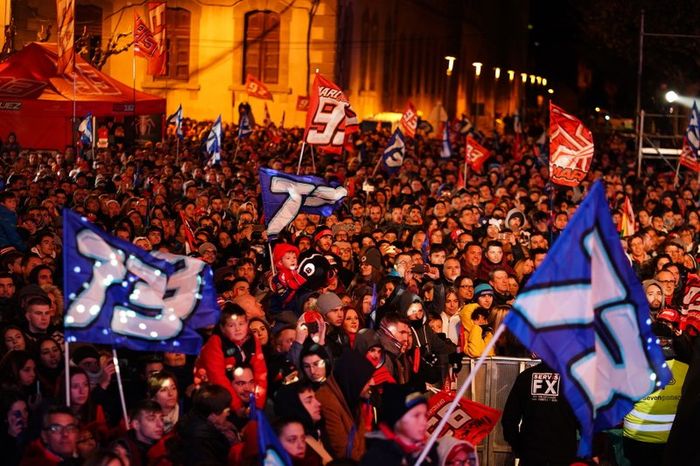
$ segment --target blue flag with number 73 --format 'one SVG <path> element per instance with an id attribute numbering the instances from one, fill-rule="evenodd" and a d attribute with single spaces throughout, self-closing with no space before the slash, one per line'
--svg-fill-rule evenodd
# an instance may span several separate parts
<path id="1" fill-rule="evenodd" d="M 591 457 L 593 432 L 617 426 L 638 400 L 663 387 L 670 381 L 671 375 L 651 329 L 649 307 L 641 285 L 622 249 L 618 233 L 613 225 L 602 182 L 598 180 L 544 260 L 518 296 L 505 322 L 510 331 L 527 347 L 561 375 L 564 394 L 580 424 L 579 457 Z"/>
<path id="2" fill-rule="evenodd" d="M 143 351 L 165 351 L 192 354 L 197 354 L 202 344 L 202 339 L 195 329 L 216 324 L 219 318 L 219 312 L 211 269 L 201 259 L 158 252 L 149 252 L 109 234 L 71 210 L 63 209 L 64 304 L 65 308 L 64 323 L 66 342 L 88 342 Z"/>
<path id="3" fill-rule="evenodd" d="M 299 212 L 312 213 L 327 217 L 342 204 L 343 199 L 347 196 L 347 190 L 343 187 L 334 182 L 330 183 L 320 177 L 292 175 L 266 168 L 260 168 L 259 173 L 262 194 L 263 208 L 268 237 L 273 237 L 277 235 L 292 222 Z"/>

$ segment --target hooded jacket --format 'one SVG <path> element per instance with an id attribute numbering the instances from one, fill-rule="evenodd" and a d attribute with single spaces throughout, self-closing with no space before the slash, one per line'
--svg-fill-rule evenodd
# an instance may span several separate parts
<path id="1" fill-rule="evenodd" d="M 456 346 L 450 342 L 441 338 L 429 327 L 425 310 L 422 319 L 418 320 L 410 320 L 408 317 L 408 310 L 413 303 L 423 303 L 419 296 L 409 292 L 405 292 L 402 296 L 399 304 L 400 314 L 409 320 L 410 325 L 413 335 L 414 347 L 419 348 L 421 360 L 422 359 L 419 371 L 426 381 L 433 383 L 441 381 L 443 378 L 442 369 L 445 368 L 448 362 L 448 356 L 456 351 Z M 426 364 L 428 360 L 432 359 L 432 354 L 438 357 L 435 365 Z"/>
<path id="2" fill-rule="evenodd" d="M 464 306 L 459 313 L 462 326 L 462 339 L 464 342 L 463 350 L 466 355 L 473 358 L 477 358 L 481 355 L 492 338 L 493 334 L 489 333 L 484 337 L 483 329 L 472 320 L 471 316 L 474 311 L 479 305 L 476 303 L 471 303 Z M 488 356 L 493 356 L 496 354 L 492 348 Z"/>
<path id="3" fill-rule="evenodd" d="M 353 350 L 344 353 L 337 361 L 331 377 L 317 390 L 317 398 L 322 404 L 322 414 L 325 424 L 323 431 L 324 443 L 330 447 L 330 452 L 335 459 L 350 458 L 358 462 L 365 452 L 365 444 L 364 439 L 366 422 L 362 415 L 360 395 L 364 386 L 371 380 L 374 370 L 372 364 L 362 355 Z"/>

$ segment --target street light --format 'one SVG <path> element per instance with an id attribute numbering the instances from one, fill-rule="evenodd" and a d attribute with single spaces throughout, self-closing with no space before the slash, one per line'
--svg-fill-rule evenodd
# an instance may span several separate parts
<path id="1" fill-rule="evenodd" d="M 494 76 L 497 81 L 500 77 L 501 73 L 501 69 L 499 67 L 495 67 L 494 70 Z"/>
<path id="2" fill-rule="evenodd" d="M 507 70 L 507 74 L 508 74 L 509 81 L 513 81 L 514 80 L 515 72 L 514 70 Z"/>
<path id="3" fill-rule="evenodd" d="M 554 94 L 554 90 L 551 88 L 549 88 L 547 92 L 551 95 Z"/>
<path id="4" fill-rule="evenodd" d="M 548 82 L 546 78 L 542 78 L 542 86 L 547 86 L 547 82 Z"/>
<path id="5" fill-rule="evenodd" d="M 534 75 L 530 75 L 530 82 L 533 86 L 535 84 L 536 76 Z"/>
<path id="6" fill-rule="evenodd" d="M 665 98 L 667 102 L 672 103 L 678 100 L 679 96 L 675 91 L 671 90 L 665 94 Z"/>
<path id="7" fill-rule="evenodd" d="M 447 62 L 447 67 L 446 74 L 447 76 L 451 76 L 456 58 L 453 56 L 446 56 L 444 57 Z"/>
<path id="8" fill-rule="evenodd" d="M 446 100 L 445 98 L 446 111 L 449 119 L 450 99 L 450 80 L 454 66 L 454 63 L 456 59 L 454 56 L 446 56 L 444 57 L 447 62 L 446 77 L 447 75 L 446 84 Z"/>
<path id="9" fill-rule="evenodd" d="M 521 79 L 523 84 L 525 84 L 527 81 L 528 74 L 526 73 L 520 73 Z"/>
<path id="10" fill-rule="evenodd" d="M 540 76 L 536 76 L 536 80 L 538 85 L 541 85 L 542 83 L 542 78 Z"/>
<path id="11" fill-rule="evenodd" d="M 478 89 L 479 79 L 481 71 L 483 64 L 480 62 L 473 62 L 472 65 L 475 69 L 475 76 L 473 90 L 474 119 L 474 129 L 478 124 L 479 111 L 478 100 Z"/>

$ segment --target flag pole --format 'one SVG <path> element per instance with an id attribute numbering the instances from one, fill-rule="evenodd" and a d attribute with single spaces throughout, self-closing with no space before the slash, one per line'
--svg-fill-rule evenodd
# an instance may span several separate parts
<path id="1" fill-rule="evenodd" d="M 115 371 L 117 379 L 119 393 L 122 411 L 123 416 L 127 430 L 129 429 L 129 421 L 126 404 L 123 386 L 120 367 L 116 348 L 112 346 L 112 351 L 113 363 L 115 367 Z"/>
<path id="2" fill-rule="evenodd" d="M 234 155 L 232 163 L 236 164 L 235 163 L 237 159 L 237 155 L 239 151 L 240 137 L 237 137 L 236 140 L 236 145 L 234 153 Z"/>
<path id="3" fill-rule="evenodd" d="M 300 153 L 297 170 L 296 175 L 299 175 L 301 171 L 301 167 L 302 163 L 303 155 L 306 143 L 307 142 L 303 141 Z"/>
<path id="4" fill-rule="evenodd" d="M 434 444 L 464 395 L 476 376 L 476 375 L 488 356 L 488 354 L 495 345 L 500 336 L 505 329 L 505 325 L 501 324 L 498 328 L 480 356 L 464 383 L 456 394 L 454 399 L 450 404 L 447 410 L 443 415 L 441 420 L 431 435 L 423 450 L 417 460 L 414 466 L 420 466 L 427 456 L 431 448 Z"/>
<path id="5" fill-rule="evenodd" d="M 314 174 L 317 174 L 316 166 L 315 161 L 315 156 L 313 146 L 310 146 L 310 150 L 312 163 L 312 167 Z"/>
<path id="6" fill-rule="evenodd" d="M 383 158 L 383 156 L 381 153 L 378 158 L 378 159 L 377 163 L 376 163 L 371 176 L 374 178 L 375 175 L 378 170 L 380 165 Z"/>
<path id="7" fill-rule="evenodd" d="M 64 352 L 65 376 L 65 382 L 66 402 L 66 406 L 70 406 L 70 366 L 69 345 L 68 338 L 66 338 L 64 342 L 65 347 Z"/>

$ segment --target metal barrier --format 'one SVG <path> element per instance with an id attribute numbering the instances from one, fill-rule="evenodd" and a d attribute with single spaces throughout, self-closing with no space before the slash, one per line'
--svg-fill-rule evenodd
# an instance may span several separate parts
<path id="1" fill-rule="evenodd" d="M 526 369 L 539 363 L 539 360 L 501 357 L 493 357 L 487 359 L 477 374 L 467 396 L 472 400 L 502 411 L 505 405 L 508 396 L 518 374 Z M 510 447 L 503 437 L 500 421 L 487 438 L 483 440 L 478 448 L 481 466 L 508 466 L 512 464 L 512 456 Z M 461 386 L 475 366 L 476 359 L 464 358 L 463 366 L 457 377 L 457 386 Z"/>

